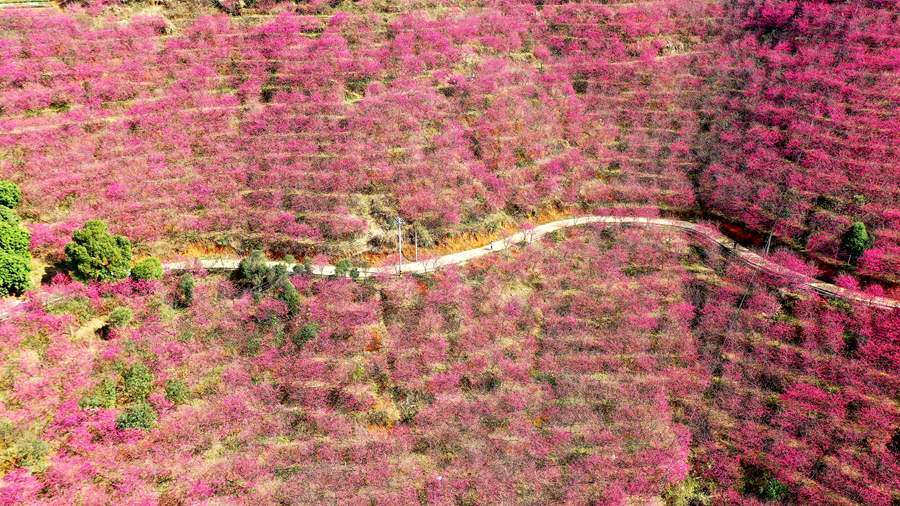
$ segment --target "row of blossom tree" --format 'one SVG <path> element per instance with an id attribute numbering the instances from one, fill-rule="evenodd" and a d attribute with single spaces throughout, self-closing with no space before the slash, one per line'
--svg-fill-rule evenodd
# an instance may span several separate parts
<path id="1" fill-rule="evenodd" d="M 263 246 L 275 252 L 329 251 L 330 245 L 359 249 L 361 242 L 388 229 L 388 217 L 398 214 L 428 226 L 438 237 L 487 220 L 496 213 L 523 214 L 547 205 L 652 204 L 684 209 L 695 202 L 685 169 L 695 122 L 677 90 L 696 84 L 686 68 L 692 53 L 710 37 L 718 8 L 668 1 L 626 6 L 544 5 L 492 2 L 484 7 L 440 13 L 411 10 L 382 20 L 371 5 L 354 14 L 302 15 L 284 13 L 253 27 L 224 17 L 202 17 L 176 33 L 162 18 L 135 17 L 126 23 L 92 25 L 71 14 L 9 14 L 0 23 L 11 36 L 0 41 L 0 146 L 0 173 L 21 182 L 34 221 L 33 242 L 36 248 L 59 254 L 72 231 L 94 215 L 108 220 L 116 231 L 140 241 L 188 243 L 200 240 L 243 249 Z"/>
<path id="2" fill-rule="evenodd" d="M 701 158 L 698 182 L 702 202 L 717 212 L 825 258 L 857 262 L 862 273 L 896 281 L 900 268 L 900 221 L 896 147 L 900 142 L 900 123 L 896 114 L 900 106 L 896 90 L 898 31 L 900 27 L 895 6 L 887 2 L 854 1 L 842 3 L 784 0 L 744 0 L 730 3 L 723 26 L 727 28 L 705 68 L 713 87 L 700 111 L 704 130 L 697 145 Z M 874 244 L 864 235 L 858 232 L 864 226 L 874 235 Z"/>
<path id="3" fill-rule="evenodd" d="M 797 290 L 790 280 L 765 277 L 676 233 L 597 227 L 556 233 L 543 244 L 488 257 L 473 265 L 420 278 L 405 276 L 355 282 L 346 276 L 326 279 L 295 275 L 248 260 L 232 280 L 199 272 L 166 281 L 74 283 L 61 274 L 47 287 L 48 303 L 36 299 L 0 326 L 5 372 L 0 428 L 4 450 L 0 496 L 5 502 L 238 501 L 492 503 L 627 502 L 661 495 L 673 501 L 829 503 L 843 501 L 888 505 L 897 487 L 900 413 L 892 399 L 896 388 L 898 313 L 851 306 Z"/>

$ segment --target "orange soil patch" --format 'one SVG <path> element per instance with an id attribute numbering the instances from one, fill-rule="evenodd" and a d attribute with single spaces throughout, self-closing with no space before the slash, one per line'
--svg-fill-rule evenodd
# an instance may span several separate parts
<path id="1" fill-rule="evenodd" d="M 531 214 L 529 219 L 517 224 L 510 224 L 496 231 L 469 232 L 454 235 L 445 238 L 432 248 L 419 248 L 419 259 L 425 259 L 482 247 L 492 242 L 521 231 L 521 227 L 526 223 L 538 225 L 571 217 L 576 215 L 575 209 L 562 207 L 553 205 L 545 207 L 536 212 Z M 377 252 L 363 255 L 363 261 L 372 266 L 382 265 L 387 258 L 395 253 Z M 409 261 L 413 261 L 415 254 L 414 245 L 405 243 L 403 249 L 404 257 Z"/>

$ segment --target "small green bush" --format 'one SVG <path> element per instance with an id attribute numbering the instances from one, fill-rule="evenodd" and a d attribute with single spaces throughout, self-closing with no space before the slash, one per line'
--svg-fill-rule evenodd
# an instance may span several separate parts
<path id="1" fill-rule="evenodd" d="M 43 472 L 48 466 L 46 459 L 49 452 L 49 445 L 39 438 L 26 436 L 19 440 L 11 447 L 6 448 L 0 459 L 6 462 L 10 461 L 15 462 L 15 467 L 21 467 L 26 468 L 34 472 Z"/>
<path id="2" fill-rule="evenodd" d="M 413 237 L 418 237 L 418 243 L 420 247 L 429 248 L 436 246 L 436 242 L 429 229 L 420 223 L 416 222 L 413 226 Z"/>
<path id="3" fill-rule="evenodd" d="M 243 258 L 239 264 L 238 269 L 233 272 L 232 279 L 237 287 L 241 289 L 253 291 L 255 293 L 260 293 L 268 289 L 271 285 L 274 275 L 273 269 L 268 266 L 264 253 L 260 250 L 253 250 L 249 257 Z"/>
<path id="4" fill-rule="evenodd" d="M 145 401 L 141 401 L 133 404 L 117 417 L 116 423 L 118 428 L 122 429 L 135 428 L 148 430 L 152 428 L 157 419 L 157 414 L 151 405 Z"/>
<path id="5" fill-rule="evenodd" d="M 108 409 L 116 406 L 117 388 L 116 381 L 111 378 L 104 378 L 94 391 L 82 398 L 79 402 L 79 406 L 85 409 L 92 408 L 104 408 Z"/>
<path id="6" fill-rule="evenodd" d="M 163 274 L 163 269 L 160 261 L 156 258 L 150 257 L 137 262 L 133 267 L 131 271 L 131 277 L 136 280 L 157 280 L 162 278 Z"/>
<path id="7" fill-rule="evenodd" d="M 280 278 L 276 287 L 277 293 L 277 298 L 286 304 L 289 314 L 293 316 L 299 312 L 301 297 L 297 290 L 288 278 L 285 276 Z"/>
<path id="8" fill-rule="evenodd" d="M 4 419 L 0 421 L 0 473 L 4 473 L 13 468 L 20 467 L 26 468 L 33 472 L 41 472 L 45 470 L 48 464 L 46 458 L 49 452 L 49 447 L 47 443 L 32 434 L 20 432 L 11 421 Z"/>
<path id="9" fill-rule="evenodd" d="M 788 497 L 790 492 L 788 487 L 776 478 L 772 472 L 766 469 L 750 464 L 742 463 L 742 490 L 744 494 L 753 496 L 764 501 L 773 501 L 782 502 Z"/>
<path id="10" fill-rule="evenodd" d="M 848 230 L 844 234 L 842 238 L 842 249 L 848 254 L 851 263 L 864 253 L 866 249 L 870 248 L 874 241 L 868 232 L 865 224 L 861 222 L 854 222 Z"/>
<path id="11" fill-rule="evenodd" d="M 689 476 L 682 481 L 671 484 L 665 489 L 662 495 L 665 504 L 672 506 L 702 506 L 711 504 L 711 498 L 708 489 L 708 484 L 705 483 L 692 476 Z"/>
<path id="12" fill-rule="evenodd" d="M 105 222 L 98 220 L 92 220 L 85 223 L 82 228 L 74 232 L 72 240 L 65 248 L 68 267 L 74 278 L 83 281 L 110 281 L 122 279 L 129 275 L 132 254 L 130 241 L 123 236 L 110 234 Z"/>
<path id="13" fill-rule="evenodd" d="M 348 276 L 353 268 L 353 264 L 349 261 L 351 260 L 343 259 L 338 261 L 335 265 L 335 276 L 341 277 Z"/>
<path id="14" fill-rule="evenodd" d="M 22 192 L 18 185 L 8 180 L 0 180 L 0 206 L 4 206 L 8 208 L 14 208 L 18 206 L 22 198 Z"/>
<path id="15" fill-rule="evenodd" d="M 123 327 L 127 326 L 133 320 L 133 313 L 131 309 L 127 307 L 116 307 L 110 314 L 107 320 L 107 325 L 114 328 Z"/>
<path id="16" fill-rule="evenodd" d="M 151 371 L 144 364 L 136 363 L 123 371 L 122 375 L 124 383 L 124 392 L 127 398 L 133 401 L 141 401 L 146 400 L 153 388 L 154 377 Z"/>
<path id="17" fill-rule="evenodd" d="M 0 296 L 19 295 L 29 288 L 30 284 L 30 275 L 31 271 L 30 262 L 30 255 L 0 250 Z"/>
<path id="18" fill-rule="evenodd" d="M 307 342 L 317 337 L 320 329 L 319 325 L 313 322 L 310 322 L 305 324 L 295 333 L 291 337 L 292 342 L 299 348 L 303 346 Z"/>
<path id="19" fill-rule="evenodd" d="M 191 306 L 193 302 L 194 296 L 195 282 L 193 277 L 190 273 L 185 273 L 180 277 L 173 296 L 174 301 L 173 305 L 178 308 L 186 308 Z"/>
<path id="20" fill-rule="evenodd" d="M 308 258 L 304 258 L 302 262 L 295 264 L 293 270 L 293 274 L 298 275 L 306 275 L 312 273 L 312 263 Z"/>
<path id="21" fill-rule="evenodd" d="M 17 253 L 28 254 L 29 250 L 31 235 L 29 231 L 23 228 L 17 223 L 11 223 L 4 221 L 0 221 L 0 250 L 6 251 L 12 253 Z"/>
<path id="22" fill-rule="evenodd" d="M 185 382 L 178 379 L 171 379 L 166 381 L 165 386 L 164 385 L 166 399 L 176 405 L 185 403 L 189 397 L 189 391 Z"/>

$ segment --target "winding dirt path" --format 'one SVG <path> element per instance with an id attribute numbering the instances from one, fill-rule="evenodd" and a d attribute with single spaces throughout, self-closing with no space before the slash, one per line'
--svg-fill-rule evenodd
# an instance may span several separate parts
<path id="1" fill-rule="evenodd" d="M 532 229 L 519 232 L 481 247 L 420 261 L 360 269 L 360 276 L 364 277 L 402 273 L 427 273 L 451 265 L 459 265 L 478 258 L 507 249 L 516 244 L 533 242 L 547 234 L 561 229 L 595 223 L 619 224 L 662 227 L 678 229 L 718 244 L 734 252 L 735 256 L 753 268 L 795 281 L 797 285 L 805 287 L 824 295 L 843 299 L 871 306 L 890 309 L 900 307 L 900 301 L 847 289 L 806 276 L 775 263 L 740 245 L 714 229 L 686 221 L 669 219 L 621 216 L 592 215 L 564 219 L 536 226 Z M 208 270 L 228 271 L 237 269 L 240 259 L 197 259 L 163 264 L 165 271 L 181 271 L 200 266 Z M 334 265 L 312 265 L 312 273 L 316 275 L 333 275 L 336 270 Z M 290 269 L 296 264 L 286 264 Z M 282 263 L 272 261 L 270 265 Z"/>

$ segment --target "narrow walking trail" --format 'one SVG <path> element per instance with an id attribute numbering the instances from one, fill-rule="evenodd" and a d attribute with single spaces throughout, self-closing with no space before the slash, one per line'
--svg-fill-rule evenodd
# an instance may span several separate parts
<path id="1" fill-rule="evenodd" d="M 900 308 L 900 301 L 847 289 L 806 276 L 775 263 L 729 239 L 717 230 L 690 222 L 672 219 L 599 215 L 590 215 L 559 220 L 536 226 L 532 229 L 519 232 L 481 247 L 419 261 L 360 269 L 360 277 L 405 273 L 428 273 L 450 265 L 459 265 L 490 254 L 499 252 L 521 243 L 531 243 L 556 230 L 596 223 L 616 224 L 675 228 L 716 243 L 733 252 L 735 256 L 753 268 L 775 275 L 795 280 L 798 285 L 806 287 L 824 295 L 882 308 Z M 165 263 L 163 267 L 167 271 L 177 271 L 188 270 L 199 265 L 205 269 L 222 271 L 235 270 L 241 259 L 195 259 L 186 261 Z M 336 270 L 334 265 L 313 265 L 311 270 L 314 275 L 333 275 Z M 272 261 L 270 265 L 283 263 Z M 296 264 L 287 264 L 290 269 Z"/>

